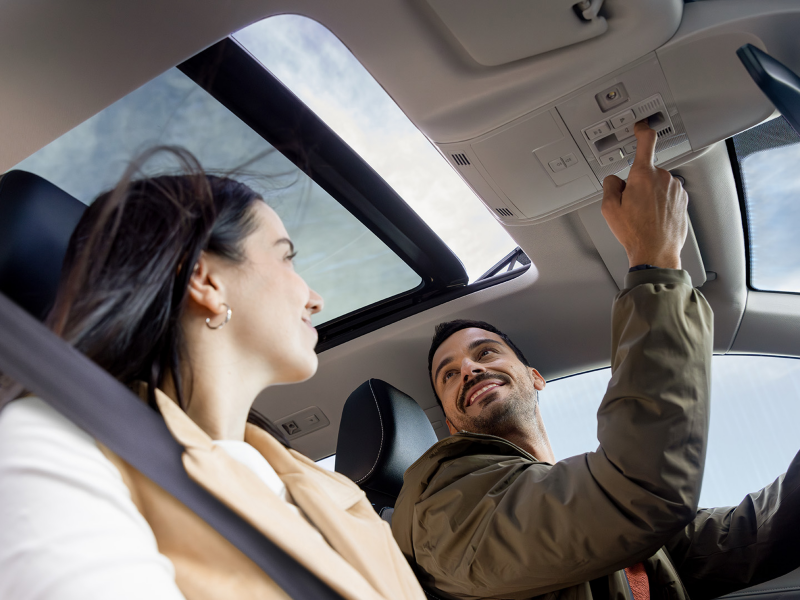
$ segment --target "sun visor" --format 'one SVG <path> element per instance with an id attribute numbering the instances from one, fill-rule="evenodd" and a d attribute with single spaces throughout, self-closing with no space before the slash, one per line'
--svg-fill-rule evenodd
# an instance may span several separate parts
<path id="1" fill-rule="evenodd" d="M 429 0 L 428 3 L 442 22 L 474 60 L 484 66 L 495 66 L 538 55 L 600 36 L 608 31 L 608 24 L 605 18 L 598 14 L 604 0 Z"/>

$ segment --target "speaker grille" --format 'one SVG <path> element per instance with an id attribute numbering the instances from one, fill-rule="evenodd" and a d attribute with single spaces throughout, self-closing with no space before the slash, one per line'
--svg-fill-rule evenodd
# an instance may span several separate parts
<path id="1" fill-rule="evenodd" d="M 452 154 L 453 160 L 458 164 L 462 166 L 467 166 L 471 164 L 469 160 L 465 154 L 460 153 L 458 154 Z"/>
<path id="2" fill-rule="evenodd" d="M 637 112 L 640 114 L 645 114 L 649 112 L 652 112 L 659 108 L 661 104 L 658 98 L 654 98 L 654 99 L 647 103 L 637 108 Z"/>
<path id="3" fill-rule="evenodd" d="M 514 216 L 513 212 L 506 208 L 495 208 L 496 212 L 502 216 L 510 217 Z"/>
<path id="4" fill-rule="evenodd" d="M 668 127 L 657 132 L 657 137 L 660 138 L 664 137 L 670 134 L 672 134 L 673 130 L 671 126 Z"/>

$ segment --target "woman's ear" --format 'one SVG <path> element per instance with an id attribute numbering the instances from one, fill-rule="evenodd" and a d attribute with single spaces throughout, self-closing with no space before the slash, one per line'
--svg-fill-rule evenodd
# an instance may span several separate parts
<path id="1" fill-rule="evenodd" d="M 224 290 L 221 281 L 213 269 L 213 261 L 210 261 L 206 252 L 201 252 L 200 258 L 195 265 L 188 284 L 188 293 L 191 304 L 205 312 L 209 312 L 213 315 L 220 314 L 226 310 L 223 306 L 225 305 Z"/>

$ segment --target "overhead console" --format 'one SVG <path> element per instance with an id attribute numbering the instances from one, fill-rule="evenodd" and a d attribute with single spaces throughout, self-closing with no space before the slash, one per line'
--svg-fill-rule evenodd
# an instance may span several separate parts
<path id="1" fill-rule="evenodd" d="M 796 32 L 800 22 L 800 7 L 795 0 L 766 0 L 755 4 L 747 0 L 729 0 L 723 3 L 688 3 L 679 30 L 665 45 L 624 67 L 501 126 L 468 140 L 435 144 L 498 219 L 506 225 L 535 224 L 587 206 L 601 197 L 603 179 L 613 173 L 625 180 L 637 150 L 632 125 L 643 119 L 657 132 L 655 163 L 668 169 L 680 165 L 706 147 L 765 120 L 775 109 L 757 88 L 736 56 L 736 50 L 746 42 L 766 51 L 791 67 L 797 61 Z M 564 69 L 575 68 L 573 63 L 564 63 Z"/>
<path id="2" fill-rule="evenodd" d="M 636 153 L 635 122 L 645 119 L 657 133 L 655 163 L 663 163 L 693 151 L 682 118 L 655 53 L 564 98 L 466 143 L 440 144 L 440 149 L 500 220 L 508 224 L 546 220 L 589 203 L 602 191 L 601 181 L 610 173 L 626 178 Z"/>

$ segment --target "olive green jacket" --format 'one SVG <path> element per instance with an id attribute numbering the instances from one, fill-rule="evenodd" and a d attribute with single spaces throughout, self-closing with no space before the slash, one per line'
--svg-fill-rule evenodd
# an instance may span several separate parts
<path id="1" fill-rule="evenodd" d="M 527 599 L 542 595 L 554 599 L 631 600 L 623 569 L 644 560 L 653 600 L 696 600 L 713 597 L 782 574 L 798 564 L 798 548 L 784 553 L 780 533 L 798 532 L 798 486 L 800 471 L 796 459 L 786 479 L 748 497 L 739 507 L 697 511 L 708 433 L 713 313 L 701 293 L 693 288 L 687 272 L 657 269 L 629 273 L 625 288 L 614 301 L 612 324 L 612 378 L 598 412 L 598 450 L 548 465 L 503 438 L 463 432 L 438 442 L 405 472 L 404 484 L 392 518 L 393 534 L 424 586 L 440 597 Z"/>

